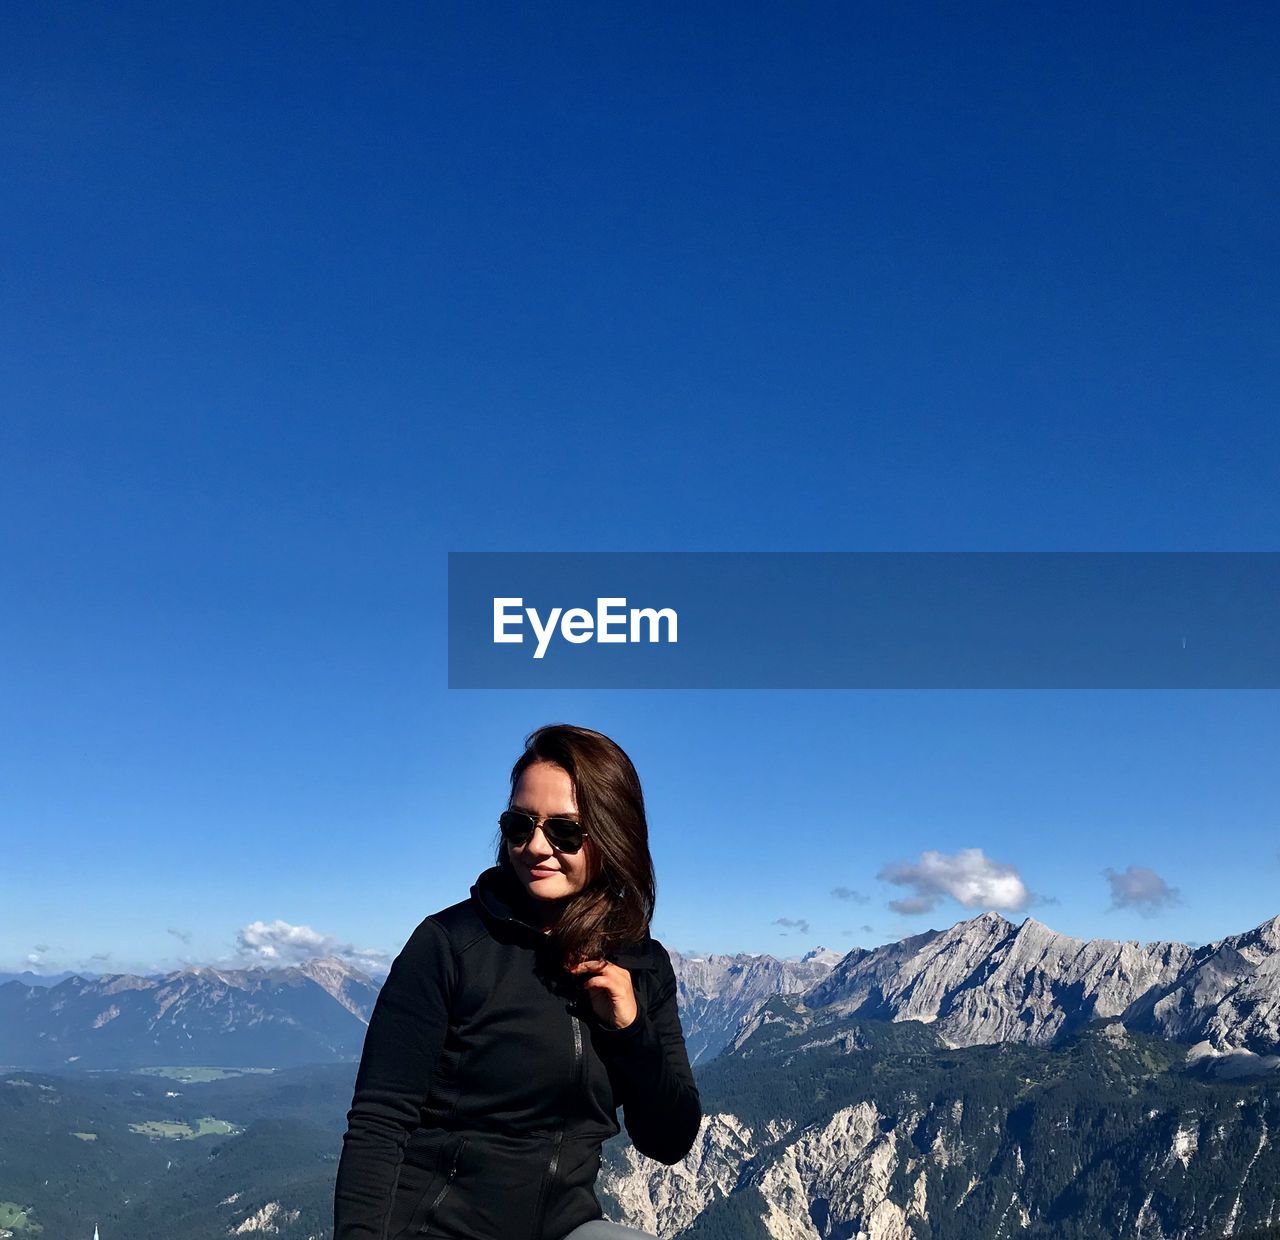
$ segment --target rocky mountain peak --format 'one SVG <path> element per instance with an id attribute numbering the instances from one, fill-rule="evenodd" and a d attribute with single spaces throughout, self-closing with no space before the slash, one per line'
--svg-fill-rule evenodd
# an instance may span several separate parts
<path id="1" fill-rule="evenodd" d="M 1242 933 L 1225 938 L 1221 942 L 1239 952 L 1254 965 L 1259 964 L 1266 958 L 1280 951 L 1280 915 L 1277 915 Z"/>
<path id="2" fill-rule="evenodd" d="M 353 978 L 365 981 L 370 980 L 370 975 L 340 957 L 331 955 L 309 959 L 296 966 L 299 972 L 315 980 L 340 978 L 349 979 Z"/>
<path id="3" fill-rule="evenodd" d="M 1002 926 L 1012 928 L 1012 923 L 995 910 L 989 910 L 968 921 L 990 926 Z"/>

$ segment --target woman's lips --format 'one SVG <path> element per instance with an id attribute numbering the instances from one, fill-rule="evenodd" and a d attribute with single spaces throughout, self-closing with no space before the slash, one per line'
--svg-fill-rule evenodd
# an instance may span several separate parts
<path id="1" fill-rule="evenodd" d="M 561 872 L 555 869 L 535 868 L 531 868 L 529 871 L 533 877 L 549 877 Z"/>

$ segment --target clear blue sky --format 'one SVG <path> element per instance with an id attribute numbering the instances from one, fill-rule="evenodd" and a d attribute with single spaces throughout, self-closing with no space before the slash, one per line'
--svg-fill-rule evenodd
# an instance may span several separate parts
<path id="1" fill-rule="evenodd" d="M 963 849 L 981 849 L 980 873 L 1019 879 L 1033 901 L 1018 910 L 1078 936 L 1209 940 L 1280 912 L 1280 698 L 1270 693 L 464 693 L 445 690 L 445 552 L 454 550 L 1276 550 L 1280 544 L 1278 381 L 1280 18 L 1272 4 L 1125 6 L 1125 13 L 1010 6 L 561 6 L 65 5 L 10 8 L 0 49 L 3 439 L 0 443 L 0 828 L 5 866 L 0 969 L 174 967 L 306 935 L 244 928 L 279 921 L 343 948 L 396 952 L 421 916 L 462 897 L 482 866 L 523 733 L 562 718 L 613 734 L 634 757 L 649 794 L 660 895 L 654 933 L 678 949 L 797 952 L 871 944 L 982 912 L 953 898 Z"/>

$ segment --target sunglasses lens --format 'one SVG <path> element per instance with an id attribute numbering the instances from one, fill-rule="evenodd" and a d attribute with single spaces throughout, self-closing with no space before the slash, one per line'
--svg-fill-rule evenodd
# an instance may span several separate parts
<path id="1" fill-rule="evenodd" d="M 499 823 L 501 831 L 505 841 L 513 846 L 522 846 L 533 836 L 534 822 L 526 815 L 513 811 L 506 811 L 500 815 Z"/>
<path id="2" fill-rule="evenodd" d="M 542 827 L 549 841 L 557 850 L 567 853 L 575 853 L 581 849 L 583 842 L 582 829 L 580 824 L 571 820 L 553 818 L 545 821 Z"/>
<path id="3" fill-rule="evenodd" d="M 549 843 L 559 851 L 572 854 L 578 852 L 582 847 L 584 839 L 581 823 L 561 818 L 548 818 L 542 824 L 542 829 Z M 519 811 L 506 811 L 500 815 L 499 824 L 504 840 L 514 847 L 521 847 L 531 839 L 535 826 L 534 820 Z"/>

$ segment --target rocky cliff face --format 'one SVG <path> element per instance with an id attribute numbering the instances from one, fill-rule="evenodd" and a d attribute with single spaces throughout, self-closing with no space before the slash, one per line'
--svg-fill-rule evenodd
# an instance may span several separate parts
<path id="1" fill-rule="evenodd" d="M 602 1187 L 633 1226 L 655 1235 L 674 1236 L 689 1228 L 714 1202 L 726 1199 L 737 1191 L 744 1167 L 788 1133 L 794 1125 L 788 1120 L 769 1120 L 758 1134 L 731 1113 L 706 1116 L 692 1151 L 678 1166 L 668 1168 L 639 1155 L 629 1144 L 622 1147 Z"/>
<path id="2" fill-rule="evenodd" d="M 809 1240 L 855 1224 L 871 1240 L 911 1240 L 910 1220 L 928 1221 L 927 1185 L 923 1173 L 915 1176 L 909 1197 L 903 1203 L 893 1200 L 892 1183 L 902 1164 L 901 1137 L 895 1126 L 885 1126 L 886 1118 L 872 1102 L 866 1101 L 837 1110 L 829 1120 L 804 1132 L 751 1178 L 751 1186 L 764 1202 L 763 1224 L 768 1234 L 778 1240 Z"/>
<path id="3" fill-rule="evenodd" d="M 1280 1093 L 1258 1081 L 1213 1084 L 1185 1070 L 1185 1048 L 1128 1031 L 1117 1021 L 1093 1026 L 1054 1048 L 1008 1043 L 959 1049 L 945 1047 L 933 1030 L 903 1022 L 888 1027 L 808 1010 L 791 997 L 763 1008 L 754 1030 L 702 1072 L 706 1117 L 695 1149 L 676 1167 L 661 1167 L 626 1149 L 610 1157 L 599 1181 L 614 1217 L 662 1237 L 714 1240 L 982 1240 L 998 1237 L 1188 1240 L 1239 1234 L 1280 1221 Z M 795 1119 L 768 1117 L 780 1099 L 788 1100 Z"/>

